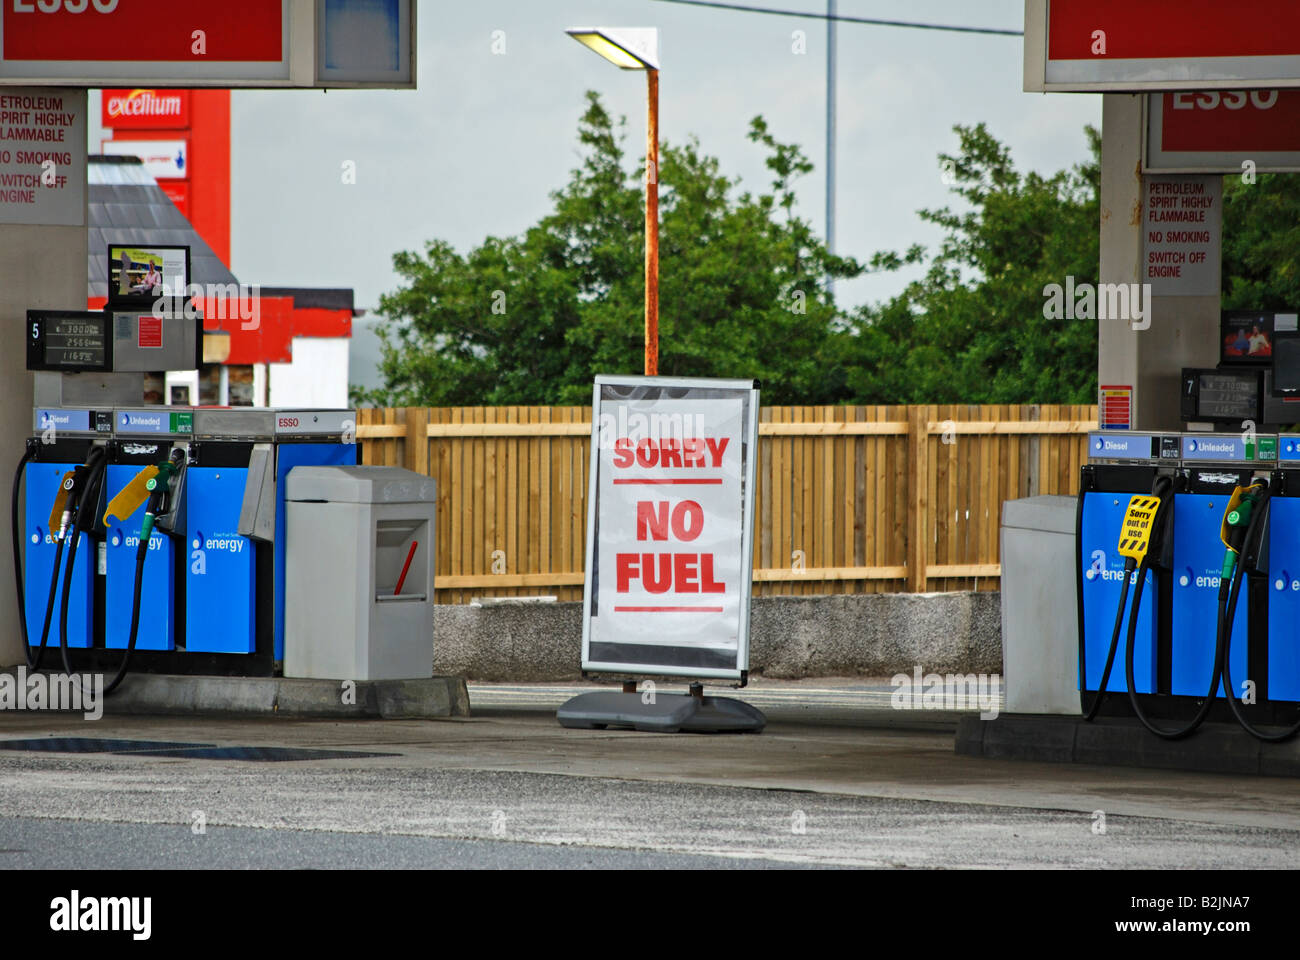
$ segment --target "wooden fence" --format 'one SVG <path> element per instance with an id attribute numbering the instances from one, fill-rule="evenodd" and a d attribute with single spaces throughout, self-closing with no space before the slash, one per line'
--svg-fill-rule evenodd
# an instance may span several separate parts
<path id="1" fill-rule="evenodd" d="M 1086 431 L 1095 429 L 1096 406 L 952 406 L 765 407 L 761 410 L 754 564 L 755 595 L 997 589 L 999 578 L 999 525 L 1002 501 L 1033 495 L 1076 493 L 1081 463 L 1086 459 Z M 562 600 L 582 598 L 590 425 L 590 407 L 362 408 L 356 433 L 363 463 L 402 466 L 438 479 L 437 601 L 463 603 L 476 597 L 551 594 Z"/>

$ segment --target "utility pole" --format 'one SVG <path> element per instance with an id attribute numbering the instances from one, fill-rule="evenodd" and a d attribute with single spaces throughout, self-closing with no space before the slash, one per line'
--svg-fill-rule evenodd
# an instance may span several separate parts
<path id="1" fill-rule="evenodd" d="M 826 107 L 826 186 L 825 213 L 826 246 L 829 253 L 834 253 L 835 180 L 835 117 L 836 113 L 835 98 L 835 56 L 836 0 L 827 0 Z M 828 278 L 827 283 L 828 293 L 833 292 L 833 280 Z"/>

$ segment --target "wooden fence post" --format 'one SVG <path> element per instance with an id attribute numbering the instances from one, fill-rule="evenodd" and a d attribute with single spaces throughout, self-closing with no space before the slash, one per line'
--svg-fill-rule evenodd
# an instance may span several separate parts
<path id="1" fill-rule="evenodd" d="M 418 407 L 407 407 L 405 411 L 406 433 L 404 455 L 404 465 L 406 469 L 424 475 L 429 475 L 429 439 L 428 434 L 429 412 L 428 408 Z"/>
<path id="2" fill-rule="evenodd" d="M 907 525 L 908 536 L 907 551 L 907 590 L 913 593 L 925 592 L 927 584 L 927 551 L 929 535 L 928 511 L 930 506 L 928 502 L 929 449 L 928 434 L 929 411 L 926 405 L 915 405 L 908 408 L 908 463 L 907 482 L 909 486 L 908 502 L 910 514 Z"/>

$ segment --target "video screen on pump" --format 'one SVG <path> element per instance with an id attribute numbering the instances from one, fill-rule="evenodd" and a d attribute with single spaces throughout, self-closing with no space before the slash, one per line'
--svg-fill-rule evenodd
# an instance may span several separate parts
<path id="1" fill-rule="evenodd" d="M 121 246 L 109 246 L 109 300 L 122 300 L 184 295 L 188 286 L 188 248 L 181 246 Z"/>
<path id="2" fill-rule="evenodd" d="M 1221 319 L 1221 358 L 1223 363 L 1242 364 L 1266 363 L 1273 357 L 1273 339 L 1274 331 L 1273 314 L 1265 312 L 1235 312 L 1224 312 Z"/>

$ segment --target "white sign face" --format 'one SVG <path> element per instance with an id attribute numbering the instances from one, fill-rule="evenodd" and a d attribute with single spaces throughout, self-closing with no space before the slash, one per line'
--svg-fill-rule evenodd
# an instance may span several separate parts
<path id="1" fill-rule="evenodd" d="M 1144 181 L 1143 228 L 1144 252 L 1142 282 L 1151 284 L 1151 294 L 1157 296 L 1218 296 L 1220 292 L 1222 199 L 1222 176 L 1145 176 Z"/>
<path id="2" fill-rule="evenodd" d="M 758 400 L 750 384 L 728 396 L 717 390 L 705 390 L 698 398 L 681 398 L 682 391 L 656 388 L 599 402 L 593 428 L 595 542 L 589 541 L 587 604 L 584 669 L 616 664 L 644 673 L 734 677 L 747 667 L 748 609 L 752 569 L 745 498 L 752 473 L 750 431 Z"/>
<path id="3" fill-rule="evenodd" d="M 147 173 L 156 180 L 169 179 L 184 179 L 188 177 L 189 153 L 188 143 L 185 139 L 173 140 L 103 140 L 101 146 L 103 153 L 113 155 L 136 156 L 140 158 Z"/>
<path id="4" fill-rule="evenodd" d="M 85 225 L 86 155 L 86 135 L 85 96 L 79 91 L 55 88 L 0 88 L 0 224 Z"/>

